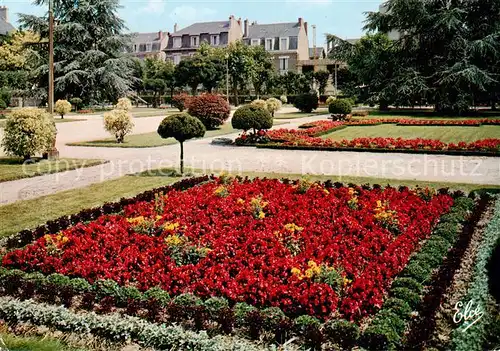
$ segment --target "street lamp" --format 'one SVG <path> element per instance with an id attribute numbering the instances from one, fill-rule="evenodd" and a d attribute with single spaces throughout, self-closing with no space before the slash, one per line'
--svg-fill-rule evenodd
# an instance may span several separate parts
<path id="1" fill-rule="evenodd" d="M 227 53 L 225 54 L 226 62 L 226 98 L 229 105 L 229 54 Z"/>
<path id="2" fill-rule="evenodd" d="M 49 0 L 49 76 L 48 99 L 48 107 L 49 113 L 54 114 L 54 13 L 53 15 L 54 0 Z"/>

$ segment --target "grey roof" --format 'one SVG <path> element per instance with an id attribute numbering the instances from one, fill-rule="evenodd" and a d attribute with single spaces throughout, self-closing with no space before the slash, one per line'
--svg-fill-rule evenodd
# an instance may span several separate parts
<path id="1" fill-rule="evenodd" d="M 315 57 L 319 58 L 323 58 L 324 48 L 322 47 L 316 47 L 316 55 L 314 55 L 314 48 L 309 48 L 309 56 L 312 60 Z"/>
<path id="2" fill-rule="evenodd" d="M 171 33 L 171 36 L 179 36 L 188 34 L 189 35 L 199 35 L 204 33 L 213 34 L 217 34 L 223 32 L 228 32 L 230 28 L 230 21 L 218 21 L 216 22 L 203 22 L 195 23 L 187 27 L 177 31 L 178 32 Z"/>
<path id="3" fill-rule="evenodd" d="M 360 38 L 357 38 L 353 39 L 346 39 L 347 42 L 351 44 L 356 44 L 359 40 L 360 42 Z"/>
<path id="4" fill-rule="evenodd" d="M 0 35 L 5 35 L 14 30 L 15 30 L 15 27 L 11 25 L 8 21 L 7 23 L 3 18 L 0 18 Z"/>
<path id="5" fill-rule="evenodd" d="M 280 37 L 298 36 L 300 29 L 298 21 L 293 23 L 286 23 L 264 24 L 257 24 L 249 25 L 248 34 L 246 38 L 253 38 Z"/>
<path id="6" fill-rule="evenodd" d="M 154 32 L 150 33 L 134 33 L 132 39 L 134 43 L 148 43 L 157 41 L 161 41 L 160 40 L 158 33 L 160 32 Z M 162 39 L 165 39 L 167 35 L 168 37 L 168 32 L 163 32 L 163 36 Z"/>

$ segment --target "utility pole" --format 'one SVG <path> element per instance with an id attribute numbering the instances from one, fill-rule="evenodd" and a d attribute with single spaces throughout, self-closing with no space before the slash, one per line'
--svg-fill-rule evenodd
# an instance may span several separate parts
<path id="1" fill-rule="evenodd" d="M 228 105 L 230 103 L 229 96 L 229 55 L 230 54 L 226 53 L 226 97 Z"/>
<path id="2" fill-rule="evenodd" d="M 48 98 L 48 109 L 49 113 L 54 114 L 54 13 L 53 15 L 54 0 L 49 0 L 49 75 Z"/>

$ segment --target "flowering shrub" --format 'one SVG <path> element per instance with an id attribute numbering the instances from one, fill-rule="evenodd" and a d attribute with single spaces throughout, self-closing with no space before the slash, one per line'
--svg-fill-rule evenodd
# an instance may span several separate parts
<path id="1" fill-rule="evenodd" d="M 286 104 L 288 103 L 288 99 L 286 95 L 281 95 L 280 98 L 280 102 L 281 100 L 282 104 Z"/>
<path id="2" fill-rule="evenodd" d="M 172 105 L 177 108 L 178 108 L 180 112 L 182 112 L 189 107 L 189 102 L 191 98 L 192 97 L 187 94 L 183 93 L 182 94 L 176 95 L 172 97 Z"/>
<path id="3" fill-rule="evenodd" d="M 188 109 L 189 114 L 200 119 L 207 129 L 213 129 L 221 125 L 229 118 L 230 112 L 230 107 L 227 101 L 221 95 L 207 94 L 203 94 L 190 99 Z"/>
<path id="4" fill-rule="evenodd" d="M 103 117 L 104 125 L 105 130 L 115 136 L 117 143 L 123 143 L 125 135 L 132 131 L 134 124 L 132 120 L 132 116 L 127 110 L 121 109 L 117 109 L 109 112 L 105 113 Z"/>
<path id="5" fill-rule="evenodd" d="M 66 100 L 57 100 L 55 104 L 55 106 L 54 111 L 62 117 L 60 118 L 64 118 L 64 114 L 65 115 L 72 111 L 71 110 L 72 108 L 71 103 Z"/>
<path id="6" fill-rule="evenodd" d="M 115 107 L 118 110 L 132 111 L 132 104 L 129 98 L 124 97 L 119 99 Z"/>
<path id="7" fill-rule="evenodd" d="M 201 298 L 217 296 L 226 298 L 230 303 L 245 302 L 258 307 L 279 307 L 291 317 L 307 314 L 322 318 L 339 312 L 347 318 L 367 315 L 380 306 L 385 292 L 394 276 L 401 272 L 410 256 L 418 247 L 420 241 L 429 237 L 432 228 L 443 213 L 447 212 L 453 201 L 449 195 L 437 194 L 426 200 L 408 188 L 394 189 L 332 188 L 313 183 L 306 187 L 277 180 L 257 180 L 252 181 L 220 180 L 208 182 L 184 191 L 173 190 L 155 200 L 130 203 L 119 215 L 103 215 L 91 222 L 81 222 L 70 228 L 44 236 L 24 248 L 9 252 L 2 260 L 2 266 L 30 271 L 38 270 L 45 274 L 56 273 L 84 278 L 92 283 L 99 279 L 112 279 L 120 285 L 134 286 L 143 291 L 159 285 L 173 297 L 190 292 Z M 382 224 L 376 217 L 379 200 L 386 211 L 393 211 L 397 217 L 397 235 Z M 354 197 L 358 198 L 356 209 L 350 207 L 349 202 Z"/>
<path id="8" fill-rule="evenodd" d="M 30 108 L 15 109 L 7 118 L 3 138 L 1 145 L 7 154 L 22 157 L 28 159 L 36 153 L 42 153 L 50 150 L 55 142 L 57 132 L 54 120 L 52 116 L 42 109 Z"/>
<path id="9" fill-rule="evenodd" d="M 270 99 L 266 100 L 266 107 L 267 109 L 271 114 L 274 117 L 275 112 L 279 111 L 281 109 L 282 105 L 281 101 L 275 98 L 268 98 Z"/>
<path id="10" fill-rule="evenodd" d="M 259 107 L 265 109 L 267 108 L 267 105 L 266 100 L 260 99 L 256 99 L 251 102 L 251 105 L 254 106 Z"/>

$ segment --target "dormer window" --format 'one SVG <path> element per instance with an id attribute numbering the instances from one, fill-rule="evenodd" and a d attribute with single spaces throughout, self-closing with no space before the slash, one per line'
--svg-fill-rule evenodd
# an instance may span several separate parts
<path id="1" fill-rule="evenodd" d="M 260 45 L 260 39 L 251 39 L 251 44 L 252 46 L 256 46 Z"/>
<path id="2" fill-rule="evenodd" d="M 271 51 L 274 50 L 274 39 L 272 38 L 266 38 L 265 41 L 265 48 L 267 51 Z"/>
<path id="3" fill-rule="evenodd" d="M 219 39 L 219 35 L 211 35 L 211 45 L 216 46 L 218 46 L 220 44 Z"/>
<path id="4" fill-rule="evenodd" d="M 182 37 L 174 37 L 173 40 L 173 47 L 176 48 L 180 48 L 182 43 L 181 38 Z"/>
<path id="5" fill-rule="evenodd" d="M 152 50 L 152 45 L 151 43 L 147 43 L 146 46 L 146 52 L 151 52 Z"/>
<path id="6" fill-rule="evenodd" d="M 285 51 L 288 50 L 289 44 L 288 46 L 289 40 L 288 42 L 288 37 L 284 37 L 286 38 L 280 38 L 280 49 L 281 51 Z"/>
<path id="7" fill-rule="evenodd" d="M 192 36 L 191 39 L 191 46 L 194 47 L 199 46 L 199 37 L 197 36 Z"/>

